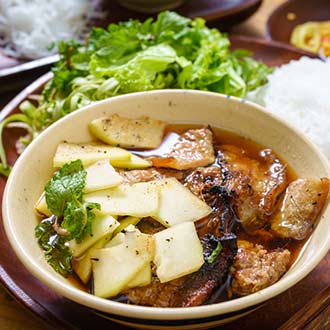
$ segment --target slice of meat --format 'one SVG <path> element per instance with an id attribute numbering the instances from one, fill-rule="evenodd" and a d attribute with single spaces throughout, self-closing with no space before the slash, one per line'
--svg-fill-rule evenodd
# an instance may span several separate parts
<path id="1" fill-rule="evenodd" d="M 271 221 L 271 230 L 278 236 L 286 238 L 293 238 L 297 240 L 301 240 L 305 238 L 311 230 L 313 225 L 325 204 L 327 200 L 329 192 L 329 179 L 325 178 L 319 179 L 299 179 L 290 183 L 286 191 L 282 206 L 279 212 L 275 215 Z"/>
<path id="2" fill-rule="evenodd" d="M 147 168 L 149 169 L 126 170 L 118 170 L 118 172 L 124 179 L 124 183 L 129 183 L 131 184 L 141 182 L 146 182 L 154 180 L 159 180 L 165 178 L 175 177 L 176 178 L 180 181 L 182 180 L 184 176 L 183 172 L 171 169 L 167 169 L 159 168 L 158 169 L 152 168 Z"/>
<path id="3" fill-rule="evenodd" d="M 280 249 L 268 252 L 262 245 L 255 245 L 249 242 L 238 240 L 238 251 L 233 264 L 231 271 L 233 277 L 232 284 L 232 288 L 233 292 L 239 295 L 247 295 L 256 292 L 269 286 L 276 282 L 288 269 L 290 264 L 291 254 L 289 250 L 285 249 Z"/>
<path id="4" fill-rule="evenodd" d="M 128 290 L 124 293 L 132 303 L 136 304 L 159 307 L 182 307 L 197 306 L 202 304 L 208 300 L 216 288 L 225 283 L 228 273 L 229 268 L 236 252 L 236 236 L 232 234 L 225 235 L 219 239 L 213 235 L 209 234 L 203 237 L 201 241 L 203 246 L 204 257 L 206 261 L 217 246 L 220 241 L 222 248 L 221 252 L 212 263 L 205 261 L 200 270 L 196 272 L 166 283 L 160 283 L 156 276 L 153 276 L 151 284 L 147 286 Z"/>
<path id="5" fill-rule="evenodd" d="M 208 198 L 205 194 L 205 192 L 214 186 L 221 186 L 223 183 L 223 174 L 221 169 L 217 166 L 211 166 L 207 167 L 199 167 L 194 170 L 189 172 L 185 178 L 184 181 L 185 186 L 194 194 L 198 197 L 204 199 L 208 204 Z"/>
<path id="6" fill-rule="evenodd" d="M 271 150 L 267 149 L 261 151 L 258 160 L 248 157 L 244 150 L 232 145 L 223 145 L 219 147 L 217 161 L 223 173 L 223 184 L 226 188 L 233 201 L 234 209 L 242 225 L 245 230 L 254 230 L 263 227 L 272 213 L 280 195 L 284 191 L 287 184 L 287 179 L 286 168 Z"/>
<path id="7" fill-rule="evenodd" d="M 125 295 L 129 302 L 133 303 L 137 305 L 149 306 L 160 307 L 172 307 L 170 302 L 173 296 L 178 293 L 178 289 L 184 281 L 186 277 L 181 277 L 177 279 L 170 281 L 166 283 L 161 283 L 157 277 L 154 269 L 151 284 L 146 286 L 133 288 L 122 293 Z"/>
<path id="8" fill-rule="evenodd" d="M 198 167 L 199 166 L 206 166 L 212 164 L 215 160 L 213 145 L 213 134 L 209 128 L 202 128 L 200 129 L 191 129 L 180 135 L 178 139 L 169 152 L 162 157 L 152 157 L 148 159 L 152 161 L 153 166 L 171 168 L 179 170 L 184 170 Z"/>
<path id="9" fill-rule="evenodd" d="M 208 232 L 220 237 L 224 233 L 228 233 L 232 231 L 235 223 L 237 223 L 237 218 L 231 204 L 231 199 L 227 191 L 223 185 L 223 174 L 220 167 L 213 166 L 208 167 L 200 167 L 190 172 L 185 178 L 184 183 L 187 188 L 198 197 L 206 202 L 212 209 L 212 213 L 206 217 L 200 220 L 195 223 L 200 238 Z"/>

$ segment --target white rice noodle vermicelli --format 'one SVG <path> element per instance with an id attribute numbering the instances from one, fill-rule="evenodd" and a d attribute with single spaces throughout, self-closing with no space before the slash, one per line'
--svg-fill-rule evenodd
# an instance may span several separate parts
<path id="1" fill-rule="evenodd" d="M 95 10 L 92 6 L 90 0 L 0 0 L 0 45 L 6 55 L 19 58 L 39 58 L 50 54 L 56 52 L 56 48 L 50 49 L 54 45 L 61 40 L 65 40 L 76 39 L 82 36 L 86 30 L 87 22 L 93 17 L 102 15 L 100 11 Z"/>
<path id="2" fill-rule="evenodd" d="M 317 59 L 302 57 L 300 60 L 291 62 L 278 68 L 270 75 L 268 84 L 261 87 L 255 91 L 249 93 L 248 99 L 260 104 L 264 106 L 269 111 L 289 122 L 310 137 L 312 141 L 320 146 L 330 160 L 330 59 L 324 61 Z"/>

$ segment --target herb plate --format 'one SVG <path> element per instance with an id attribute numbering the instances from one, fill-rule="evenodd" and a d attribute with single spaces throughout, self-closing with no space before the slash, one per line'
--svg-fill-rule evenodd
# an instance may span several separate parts
<path id="1" fill-rule="evenodd" d="M 232 25 L 237 24 L 250 16 L 258 9 L 261 4 L 262 0 L 206 0 L 202 1 L 198 0 L 189 0 L 176 10 L 180 14 L 191 18 L 198 17 L 204 18 L 209 24 L 227 31 Z M 42 74 L 47 72 L 51 66 L 58 60 L 58 55 L 49 56 L 35 60 L 17 59 L 8 57 L 2 52 L 0 46 L 0 93 L 13 89 L 24 86 L 32 82 Z M 116 23 L 120 21 L 125 21 L 131 18 L 144 20 L 151 16 L 148 14 L 143 14 L 132 11 L 122 7 L 116 1 L 96 0 L 92 0 L 93 4 L 104 9 L 105 16 L 90 22 L 91 26 L 99 26 L 104 27 L 111 23 Z"/>

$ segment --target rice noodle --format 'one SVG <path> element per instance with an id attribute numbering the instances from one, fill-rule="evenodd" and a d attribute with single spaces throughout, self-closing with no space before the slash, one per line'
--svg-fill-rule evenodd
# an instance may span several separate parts
<path id="1" fill-rule="evenodd" d="M 86 0 L 0 0 L 0 44 L 3 48 L 4 53 L 13 57 L 28 58 L 39 58 L 56 52 L 56 48 L 49 49 L 60 40 L 65 40 L 76 39 L 83 36 L 88 22 L 91 18 L 103 16 L 101 11 L 93 8 L 90 1 Z"/>
<path id="2" fill-rule="evenodd" d="M 300 60 L 291 62 L 278 68 L 269 77 L 269 83 L 248 94 L 248 99 L 265 106 L 267 110 L 271 112 L 294 125 L 308 136 L 317 144 L 321 147 L 330 160 L 330 135 L 329 131 L 330 127 L 329 123 L 330 117 L 330 95 L 329 91 L 330 81 L 330 59 L 323 61 L 322 60 L 303 57 Z"/>

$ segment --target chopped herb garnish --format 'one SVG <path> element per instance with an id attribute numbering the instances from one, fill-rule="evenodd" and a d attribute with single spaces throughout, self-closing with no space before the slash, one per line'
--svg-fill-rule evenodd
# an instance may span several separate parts
<path id="1" fill-rule="evenodd" d="M 212 252 L 208 258 L 206 259 L 207 263 L 211 264 L 212 263 L 213 263 L 218 256 L 220 254 L 222 250 L 222 246 L 221 242 L 218 242 L 217 246 Z"/>

